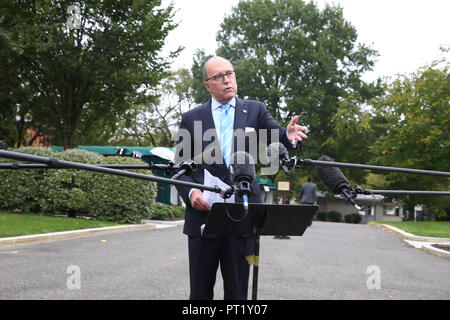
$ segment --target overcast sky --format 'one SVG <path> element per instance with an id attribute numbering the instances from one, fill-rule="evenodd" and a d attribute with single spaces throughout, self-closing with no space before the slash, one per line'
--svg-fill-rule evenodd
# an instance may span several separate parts
<path id="1" fill-rule="evenodd" d="M 357 28 L 358 42 L 368 45 L 379 52 L 379 56 L 373 72 L 366 74 L 363 80 L 372 81 L 379 77 L 388 77 L 400 74 L 415 72 L 418 68 L 443 56 L 439 50 L 439 46 L 450 46 L 450 0 L 314 0 L 321 10 L 326 3 L 333 4 L 339 4 L 343 9 L 345 19 Z M 232 7 L 237 5 L 240 0 L 172 0 L 178 10 L 174 20 L 179 23 L 179 27 L 170 33 L 167 39 L 165 53 L 181 45 L 186 48 L 174 62 L 171 68 L 176 69 L 182 67 L 190 68 L 194 51 L 201 48 L 208 54 L 214 54 L 217 46 L 216 39 L 216 34 L 225 15 L 230 15 Z M 163 0 L 163 5 L 171 1 Z"/>

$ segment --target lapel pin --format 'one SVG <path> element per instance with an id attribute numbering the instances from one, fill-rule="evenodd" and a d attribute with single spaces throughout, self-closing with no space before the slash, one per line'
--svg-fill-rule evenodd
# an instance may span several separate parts
<path id="1" fill-rule="evenodd" d="M 247 110 L 245 109 L 243 109 L 243 113 L 246 114 L 247 114 Z"/>

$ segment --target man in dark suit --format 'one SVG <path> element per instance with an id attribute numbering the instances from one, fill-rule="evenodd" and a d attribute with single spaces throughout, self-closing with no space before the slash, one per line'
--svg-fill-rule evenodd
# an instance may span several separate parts
<path id="1" fill-rule="evenodd" d="M 278 134 L 278 140 L 290 150 L 306 136 L 303 132 L 307 129 L 296 124 L 298 116 L 293 118 L 286 129 L 278 125 L 261 102 L 241 99 L 237 97 L 237 81 L 232 64 L 226 59 L 219 57 L 212 57 L 204 65 L 205 87 L 212 97 L 209 101 L 183 114 L 180 124 L 176 154 L 178 160 L 194 160 L 200 167 L 190 176 L 180 176 L 181 180 L 195 183 L 204 184 L 205 170 L 229 185 L 232 184 L 229 168 L 230 159 L 233 152 L 240 151 L 249 152 L 250 144 L 248 140 L 243 146 L 237 142 L 237 137 L 233 136 L 233 132 L 257 132 L 262 129 L 268 130 L 268 138 L 272 139 L 271 133 L 275 130 Z M 184 232 L 188 237 L 190 284 L 190 299 L 213 299 L 213 292 L 219 263 L 224 283 L 224 299 L 247 299 L 249 266 L 245 257 L 252 253 L 253 238 L 237 236 L 201 236 L 201 226 L 205 223 L 210 207 L 204 197 L 202 190 L 178 186 L 178 191 L 186 205 Z M 255 181 L 251 186 L 252 195 L 248 199 L 249 203 L 261 203 L 259 184 Z M 242 198 L 236 195 L 236 202 L 242 202 Z M 246 149 L 238 151 L 238 147 Z"/>

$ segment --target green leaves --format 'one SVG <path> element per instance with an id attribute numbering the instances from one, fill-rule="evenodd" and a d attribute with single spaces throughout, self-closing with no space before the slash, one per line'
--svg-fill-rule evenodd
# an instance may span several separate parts
<path id="1" fill-rule="evenodd" d="M 369 146 L 376 138 L 374 129 L 372 127 L 373 118 L 369 112 L 365 112 L 360 108 L 363 102 L 361 97 L 351 93 L 348 98 L 340 101 L 338 110 L 331 119 L 330 124 L 332 128 L 332 133 L 323 144 L 322 147 L 330 151 L 331 154 L 339 155 L 339 161 L 343 162 L 358 163 L 368 163 L 372 158 L 369 152 Z M 359 170 L 344 170 L 348 178 L 360 184 L 363 183 L 367 172 Z"/>
<path id="2" fill-rule="evenodd" d="M 384 132 L 374 143 L 371 150 L 375 157 L 374 163 L 391 166 L 441 171 L 450 171 L 450 165 L 448 160 L 450 156 L 450 93 L 448 64 L 445 60 L 420 69 L 420 70 L 412 75 L 401 77 L 388 86 L 386 96 L 375 105 L 380 116 L 385 116 L 388 122 Z M 393 173 L 386 176 L 391 189 L 426 190 L 448 190 L 450 186 L 448 179 L 430 176 L 404 175 Z M 417 197 L 410 200 L 420 203 L 443 207 L 448 206 L 448 199 L 427 197 Z"/>
<path id="3" fill-rule="evenodd" d="M 450 112 L 449 107 L 450 93 L 448 68 L 441 70 L 428 67 L 407 78 L 397 80 L 389 87 L 384 112 L 392 114 L 391 119 L 393 120 L 389 128 L 388 134 L 381 137 L 374 146 L 374 150 L 379 156 L 379 161 L 385 163 L 396 161 L 408 167 L 426 168 L 431 170 L 436 169 L 446 171 L 450 170 L 448 161 L 441 162 L 440 159 L 447 159 L 450 155 Z"/>

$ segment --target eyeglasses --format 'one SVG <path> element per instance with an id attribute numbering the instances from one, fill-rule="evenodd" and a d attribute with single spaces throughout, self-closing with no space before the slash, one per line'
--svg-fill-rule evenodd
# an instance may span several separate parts
<path id="1" fill-rule="evenodd" d="M 224 74 L 222 74 L 220 73 L 211 77 L 206 79 L 205 81 L 211 80 L 211 79 L 215 81 L 216 82 L 223 82 L 225 76 L 229 79 L 233 79 L 235 75 L 235 72 L 233 71 L 229 71 Z"/>

